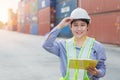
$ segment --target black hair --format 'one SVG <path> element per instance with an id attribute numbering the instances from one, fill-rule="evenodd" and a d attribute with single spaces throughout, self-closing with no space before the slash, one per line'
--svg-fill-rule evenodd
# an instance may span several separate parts
<path id="1" fill-rule="evenodd" d="M 90 20 L 88 19 L 73 19 L 71 22 L 71 26 L 72 24 L 72 23 L 78 20 L 80 20 L 87 23 L 88 26 L 90 22 Z"/>

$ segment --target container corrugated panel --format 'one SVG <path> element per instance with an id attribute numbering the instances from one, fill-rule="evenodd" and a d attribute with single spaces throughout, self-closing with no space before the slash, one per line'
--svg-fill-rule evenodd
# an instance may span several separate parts
<path id="1" fill-rule="evenodd" d="M 56 4 L 58 4 L 64 0 L 56 0 Z"/>
<path id="2" fill-rule="evenodd" d="M 89 31 L 89 35 L 96 38 L 97 40 L 105 43 L 120 44 L 120 38 L 119 40 L 120 32 L 120 11 L 119 13 L 117 12 L 112 12 L 114 13 L 109 13 L 98 15 L 92 15 L 92 21 Z"/>
<path id="3" fill-rule="evenodd" d="M 68 0 L 56 0 L 56 4 L 62 3 L 63 2 Z"/>
<path id="4" fill-rule="evenodd" d="M 70 14 L 77 6 L 77 0 L 66 0 L 56 5 L 56 18 L 62 18 L 70 16 Z"/>
<path id="5" fill-rule="evenodd" d="M 120 0 L 78 0 L 78 6 L 83 8 L 87 10 L 90 14 L 95 13 L 97 13 L 109 11 L 120 10 Z"/>
<path id="6" fill-rule="evenodd" d="M 109 11 L 120 10 L 120 0 L 104 0 L 104 6 L 103 11 Z"/>
<path id="7" fill-rule="evenodd" d="M 39 23 L 39 28 L 38 26 L 39 33 L 38 31 L 39 35 L 46 35 L 49 31 L 50 33 L 50 22 L 47 22 L 47 21 L 43 23 Z"/>
<path id="8" fill-rule="evenodd" d="M 29 34 L 30 32 L 30 24 L 25 24 L 24 30 L 25 28 L 25 33 Z"/>
<path id="9" fill-rule="evenodd" d="M 47 8 L 39 10 L 39 12 L 38 19 L 39 23 L 43 23 L 47 21 L 50 22 L 50 17 L 51 13 L 50 15 L 50 9 L 52 8 L 48 7 Z"/>
<path id="10" fill-rule="evenodd" d="M 51 20 L 51 7 L 49 7 L 39 10 L 38 25 L 39 23 L 39 35 L 44 35 L 50 31 L 51 25 L 50 27 L 51 23 L 50 24 Z"/>
<path id="11" fill-rule="evenodd" d="M 98 13 L 103 11 L 104 5 L 104 1 L 106 0 L 78 0 L 78 7 L 82 7 L 82 8 L 86 9 L 89 14 L 94 13 Z"/>
<path id="12" fill-rule="evenodd" d="M 39 3 L 38 7 L 39 5 L 39 10 L 47 7 L 55 7 L 55 3 L 57 3 L 55 1 L 57 0 L 38 0 L 38 5 Z"/>
<path id="13" fill-rule="evenodd" d="M 21 24 L 17 23 L 17 32 L 20 32 L 20 25 Z"/>
<path id="14" fill-rule="evenodd" d="M 25 28 L 24 30 L 25 27 L 25 24 L 24 23 L 20 23 L 20 32 L 24 33 L 25 32 Z"/>
<path id="15" fill-rule="evenodd" d="M 30 25 L 30 33 L 36 35 L 38 35 L 38 24 L 35 23 L 34 25 L 34 23 Z"/>
<path id="16" fill-rule="evenodd" d="M 67 27 L 62 28 L 62 30 L 61 30 L 59 35 L 57 36 L 62 37 L 72 37 L 73 36 L 71 31 L 70 26 L 65 26 Z M 56 21 L 57 25 L 62 19 L 57 19 Z"/>
<path id="17" fill-rule="evenodd" d="M 30 8 L 31 2 L 27 2 L 25 6 L 25 14 L 29 14 L 30 12 Z"/>
<path id="18" fill-rule="evenodd" d="M 49 26 L 50 28 L 50 30 L 55 27 L 55 20 L 56 22 L 55 18 L 56 20 L 55 13 L 56 12 L 54 7 L 49 7 L 39 10 L 38 19 L 38 23 L 42 23 L 42 24 L 46 22 L 50 23 L 50 26 L 49 25 L 48 28 L 49 30 Z"/>

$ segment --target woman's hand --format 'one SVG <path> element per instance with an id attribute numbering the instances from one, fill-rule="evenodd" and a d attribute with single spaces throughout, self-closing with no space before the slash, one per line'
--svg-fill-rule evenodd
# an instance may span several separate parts
<path id="1" fill-rule="evenodd" d="M 86 70 L 92 75 L 96 76 L 100 73 L 99 72 L 96 68 L 90 67 Z"/>
<path id="2" fill-rule="evenodd" d="M 69 23 L 73 20 L 69 17 L 65 18 L 56 26 L 61 29 L 69 24 L 71 24 Z"/>

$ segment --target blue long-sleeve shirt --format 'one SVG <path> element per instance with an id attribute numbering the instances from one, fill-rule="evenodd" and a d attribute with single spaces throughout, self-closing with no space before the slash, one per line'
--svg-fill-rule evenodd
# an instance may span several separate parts
<path id="1" fill-rule="evenodd" d="M 64 77 L 66 74 L 67 62 L 66 49 L 64 48 L 66 48 L 65 44 L 66 46 L 66 42 L 65 40 L 57 41 L 56 39 L 61 30 L 62 29 L 60 29 L 56 27 L 54 29 L 46 35 L 46 39 L 43 44 L 43 48 L 45 49 L 51 53 L 55 54 L 56 55 L 60 58 L 61 68 L 62 76 Z M 92 59 L 94 59 L 98 60 L 98 63 L 96 67 L 99 71 L 99 75 L 95 76 L 93 76 L 88 73 L 89 78 L 91 78 L 93 80 L 99 80 L 99 78 L 104 76 L 106 72 L 106 68 L 105 63 L 106 57 L 105 50 L 102 44 L 97 41 L 94 42 L 94 43 L 90 57 Z M 79 54 L 80 48 L 76 47 L 77 54 Z"/>

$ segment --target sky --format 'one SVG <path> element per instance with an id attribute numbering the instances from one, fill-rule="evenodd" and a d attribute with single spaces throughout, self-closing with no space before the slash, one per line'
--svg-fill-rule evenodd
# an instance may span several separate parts
<path id="1" fill-rule="evenodd" d="M 8 18 L 8 10 L 9 8 L 13 9 L 14 12 L 16 12 L 16 10 L 18 7 L 18 2 L 21 0 L 0 0 L 0 21 L 4 22 L 3 23 L 7 22 Z"/>

